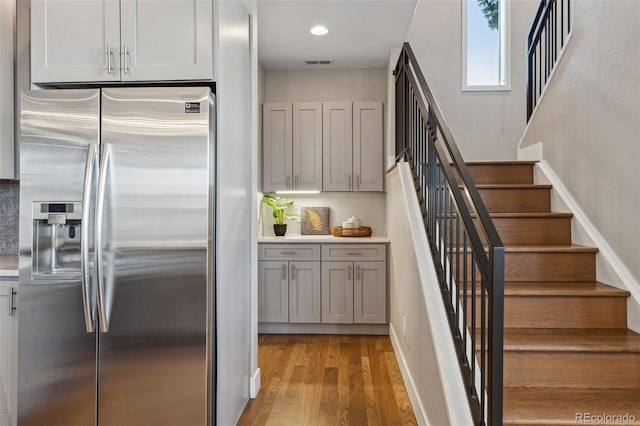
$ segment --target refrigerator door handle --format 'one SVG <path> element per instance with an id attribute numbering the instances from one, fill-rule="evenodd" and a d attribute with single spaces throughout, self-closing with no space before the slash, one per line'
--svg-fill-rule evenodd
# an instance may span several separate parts
<path id="1" fill-rule="evenodd" d="M 81 242 L 80 246 L 81 254 L 82 286 L 82 295 L 84 311 L 85 324 L 87 333 L 94 333 L 94 313 L 91 301 L 90 280 L 91 280 L 89 263 L 89 221 L 91 213 L 91 201 L 94 177 L 95 166 L 95 162 L 97 158 L 97 144 L 90 144 L 88 149 L 84 179 L 83 196 L 81 227 Z"/>
<path id="2" fill-rule="evenodd" d="M 104 269 L 103 256 L 103 243 L 102 239 L 104 216 L 104 207 L 107 179 L 107 172 L 111 154 L 111 144 L 104 142 L 101 157 L 101 162 L 99 174 L 97 197 L 96 206 L 95 244 L 97 279 L 97 293 L 100 330 L 103 334 L 109 331 L 109 326 L 106 314 L 105 303 L 105 285 L 103 267 Z"/>

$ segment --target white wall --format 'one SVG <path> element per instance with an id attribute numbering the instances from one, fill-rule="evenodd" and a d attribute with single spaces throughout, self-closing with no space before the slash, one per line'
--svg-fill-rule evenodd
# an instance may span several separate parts
<path id="1" fill-rule="evenodd" d="M 515 160 L 516 148 L 525 126 L 525 42 L 539 0 L 511 0 L 511 90 L 496 92 L 462 92 L 461 17 L 462 0 L 419 0 L 414 16 L 406 37 L 413 49 L 428 83 L 444 115 L 465 160 Z"/>
<path id="2" fill-rule="evenodd" d="M 249 29 L 249 14 L 241 1 L 217 1 L 218 30 L 216 72 L 218 110 L 217 114 L 217 203 L 217 244 L 216 248 L 217 306 L 217 424 L 224 425 L 235 424 L 246 404 L 249 394 L 251 323 L 251 283 L 252 248 L 255 243 L 255 236 L 251 233 L 252 228 L 255 187 L 251 161 L 252 143 L 252 100 Z"/>
<path id="3" fill-rule="evenodd" d="M 354 215 L 360 218 L 362 225 L 371 226 L 374 236 L 386 236 L 386 193 L 345 192 L 327 192 L 313 195 L 283 195 L 283 197 L 296 201 L 294 206 L 288 210 L 299 215 L 302 207 L 330 207 L 330 226 L 339 226 L 345 220 Z M 263 235 L 274 235 L 272 211 L 270 207 L 264 205 L 262 213 L 262 229 Z M 287 235 L 300 235 L 300 221 L 287 221 Z"/>
<path id="4" fill-rule="evenodd" d="M 386 86 L 385 69 L 361 68 L 363 69 L 320 69 L 298 70 L 265 70 L 265 102 L 331 101 L 386 101 Z"/>
<path id="5" fill-rule="evenodd" d="M 464 426 L 472 424 L 470 411 L 465 392 L 463 382 L 440 291 L 438 282 L 409 168 L 406 163 L 401 163 L 388 176 L 387 228 L 390 241 L 390 327 L 392 341 L 418 423 L 422 425 L 445 425 Z"/>
<path id="6" fill-rule="evenodd" d="M 574 21 L 572 37 L 560 62 L 520 144 L 523 149 L 542 143 L 544 159 L 557 175 L 581 209 L 630 272 L 636 284 L 640 281 L 640 227 L 636 224 L 640 207 L 640 174 L 638 170 L 640 162 L 640 70 L 640 2 L 633 0 L 573 0 Z"/>

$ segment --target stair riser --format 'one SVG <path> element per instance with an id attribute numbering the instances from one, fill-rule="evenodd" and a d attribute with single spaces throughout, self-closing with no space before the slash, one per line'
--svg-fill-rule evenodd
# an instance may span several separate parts
<path id="1" fill-rule="evenodd" d="M 572 297 L 506 296 L 504 308 L 504 327 L 509 328 L 584 328 L 595 329 L 599 328 L 618 329 L 627 327 L 626 308 L 626 297 Z M 480 324 L 480 307 L 481 299 L 476 297 L 476 324 Z M 470 305 L 471 297 L 468 297 L 468 309 L 471 309 Z"/>
<path id="2" fill-rule="evenodd" d="M 505 281 L 596 281 L 595 253 L 587 252 L 506 252 L 505 257 Z M 471 256 L 467 255 L 467 279 L 471 282 Z M 464 276 L 463 271 L 463 258 L 461 254 L 460 259 L 460 277 Z M 480 273 L 476 266 L 476 280 L 480 281 Z M 455 259 L 453 264 L 454 278 L 456 269 Z"/>
<path id="3" fill-rule="evenodd" d="M 634 353 L 547 352 L 519 352 L 505 351 L 504 356 L 504 385 L 511 387 L 565 387 L 612 389 L 633 389 L 640 388 L 640 354 Z"/>
<path id="4" fill-rule="evenodd" d="M 533 184 L 533 165 L 529 164 L 506 164 L 502 165 L 490 164 L 485 165 L 481 164 L 467 164 L 467 167 L 476 185 L 489 184 Z"/>
<path id="5" fill-rule="evenodd" d="M 492 220 L 504 244 L 521 245 L 526 245 L 571 244 L 571 218 L 567 217 L 537 218 L 494 218 Z M 453 230 L 453 244 L 457 246 L 456 236 L 459 231 L 461 240 L 464 226 L 461 219 L 459 223 L 456 223 L 457 219 L 455 216 L 451 219 L 449 218 L 444 221 L 443 229 L 447 232 L 447 238 L 449 238 L 449 231 Z M 474 219 L 475 226 L 479 229 L 480 224 L 478 219 Z M 486 239 L 481 232 L 480 237 L 484 244 Z"/>
<path id="6" fill-rule="evenodd" d="M 522 213 L 531 213 L 550 212 L 550 188 L 498 188 L 494 189 L 480 188 L 479 192 L 489 212 L 500 213 L 507 213 L 511 212 Z"/>
<path id="7" fill-rule="evenodd" d="M 557 218 L 494 218 L 493 221 L 500 236 L 504 244 L 528 245 L 543 244 L 571 244 L 571 218 L 565 218 L 561 217 Z"/>

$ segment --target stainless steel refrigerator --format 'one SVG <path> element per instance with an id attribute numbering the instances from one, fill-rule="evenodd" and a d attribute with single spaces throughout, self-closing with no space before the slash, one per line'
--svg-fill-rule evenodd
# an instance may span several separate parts
<path id="1" fill-rule="evenodd" d="M 24 91 L 21 96 L 20 117 L 21 180 L 20 191 L 20 279 L 18 309 L 18 426 L 201 426 L 211 424 L 214 417 L 215 349 L 214 280 L 214 152 L 214 96 L 208 87 L 128 87 L 116 88 Z"/>

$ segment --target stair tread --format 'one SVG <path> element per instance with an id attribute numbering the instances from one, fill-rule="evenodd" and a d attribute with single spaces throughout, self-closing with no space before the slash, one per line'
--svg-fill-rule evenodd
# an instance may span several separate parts
<path id="1" fill-rule="evenodd" d="M 616 297 L 629 297 L 631 292 L 597 282 L 505 282 L 505 296 L 554 296 L 558 297 L 565 296 L 573 296 Z"/>
<path id="2" fill-rule="evenodd" d="M 551 189 L 553 185 L 545 184 L 479 184 L 475 186 L 479 189 Z"/>
<path id="3" fill-rule="evenodd" d="M 573 244 L 505 244 L 505 253 L 526 253 L 530 252 L 541 253 L 598 253 L 598 248 L 589 246 L 585 246 Z M 483 244 L 485 251 L 488 250 L 488 246 Z M 456 252 L 456 247 L 453 247 L 453 251 Z M 468 248 L 468 252 L 470 253 L 470 248 Z M 460 252 L 464 249 L 460 248 Z"/>
<path id="4" fill-rule="evenodd" d="M 583 424 L 587 422 L 579 423 L 576 418 L 576 413 L 592 413 L 596 415 L 605 413 L 609 415 L 623 415 L 628 414 L 635 417 L 635 422 L 625 424 L 640 425 L 640 389 L 603 389 L 581 388 L 519 388 L 505 387 L 504 392 L 504 425 L 562 425 Z"/>
<path id="5" fill-rule="evenodd" d="M 538 163 L 538 161 L 527 161 L 507 160 L 502 161 L 469 161 L 464 163 L 467 165 L 485 165 L 489 166 L 494 165 L 500 166 L 501 165 L 533 165 Z"/>
<path id="6" fill-rule="evenodd" d="M 489 216 L 493 218 L 572 218 L 574 213 L 556 212 L 494 212 L 490 212 Z M 473 213 L 472 216 L 476 216 Z"/>
<path id="7" fill-rule="evenodd" d="M 504 351 L 566 352 L 602 352 L 633 353 L 640 354 L 640 335 L 628 329 L 560 329 L 510 328 L 504 328 Z"/>
<path id="8" fill-rule="evenodd" d="M 599 251 L 596 247 L 585 246 L 573 244 L 549 244 L 541 245 L 543 244 L 529 245 L 513 245 L 507 244 L 505 247 L 505 252 L 538 252 L 551 253 L 574 252 L 581 252 L 594 253 Z"/>

